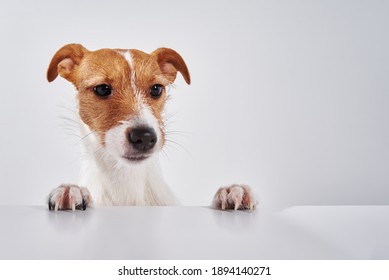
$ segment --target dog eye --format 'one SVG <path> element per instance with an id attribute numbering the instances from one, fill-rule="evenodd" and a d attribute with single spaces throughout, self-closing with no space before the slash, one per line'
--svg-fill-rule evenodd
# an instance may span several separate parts
<path id="1" fill-rule="evenodd" d="M 163 86 L 159 84 L 157 84 L 153 85 L 150 89 L 150 95 L 155 99 L 159 98 L 162 94 L 163 88 Z"/>
<path id="2" fill-rule="evenodd" d="M 105 97 L 111 94 L 111 87 L 109 85 L 105 84 L 100 84 L 102 85 L 99 85 L 93 88 L 94 93 L 102 97 Z"/>

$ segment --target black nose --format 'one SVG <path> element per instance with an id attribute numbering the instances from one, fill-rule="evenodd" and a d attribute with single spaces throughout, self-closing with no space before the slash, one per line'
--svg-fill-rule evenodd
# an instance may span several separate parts
<path id="1" fill-rule="evenodd" d="M 131 145 L 137 150 L 142 152 L 146 152 L 152 149 L 155 145 L 157 141 L 157 136 L 154 129 L 150 128 L 136 128 L 131 130 L 128 134 L 128 140 Z"/>

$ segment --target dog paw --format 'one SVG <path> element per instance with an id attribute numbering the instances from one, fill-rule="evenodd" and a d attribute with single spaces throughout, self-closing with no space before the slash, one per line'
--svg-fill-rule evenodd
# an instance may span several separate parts
<path id="1" fill-rule="evenodd" d="M 91 203 L 91 197 L 89 192 L 87 188 L 76 186 L 78 185 L 63 184 L 52 191 L 49 196 L 48 200 L 48 204 L 49 210 L 71 210 L 75 211 L 76 209 L 81 210 L 85 210 Z"/>
<path id="2" fill-rule="evenodd" d="M 234 185 L 219 188 L 214 197 L 213 203 L 213 207 L 224 210 L 226 209 L 243 210 L 254 210 L 257 203 L 251 188 L 245 185 L 234 184 Z"/>

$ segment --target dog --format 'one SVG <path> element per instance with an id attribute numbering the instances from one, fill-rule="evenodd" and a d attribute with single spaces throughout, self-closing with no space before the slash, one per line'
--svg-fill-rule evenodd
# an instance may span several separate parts
<path id="1" fill-rule="evenodd" d="M 48 205 L 50 210 L 83 210 L 93 205 L 147 205 L 151 206 L 178 205 L 178 200 L 165 182 L 162 176 L 157 155 L 162 149 L 165 143 L 165 135 L 164 110 L 167 99 L 166 87 L 173 84 L 179 71 L 188 85 L 192 81 L 187 67 L 182 57 L 174 50 L 167 48 L 159 48 L 149 54 L 135 49 L 100 49 L 92 52 L 79 44 L 68 44 L 59 49 L 53 57 L 47 71 L 47 78 L 50 83 L 59 75 L 74 85 L 77 91 L 79 125 L 83 136 L 83 152 L 89 157 L 82 167 L 82 179 L 79 185 L 63 184 L 56 188 L 49 194 Z M 235 184 L 218 189 L 213 199 L 213 206 L 220 209 L 253 209 L 257 203 L 250 186 Z"/>

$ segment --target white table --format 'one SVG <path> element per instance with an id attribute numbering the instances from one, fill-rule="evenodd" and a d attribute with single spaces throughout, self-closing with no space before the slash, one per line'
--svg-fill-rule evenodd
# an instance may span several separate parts
<path id="1" fill-rule="evenodd" d="M 0 259 L 389 259 L 389 206 L 297 206 L 281 211 L 270 211 L 259 207 L 255 212 L 237 211 L 220 211 L 205 207 L 108 207 L 92 208 L 85 211 L 52 212 L 42 206 L 0 206 Z"/>

